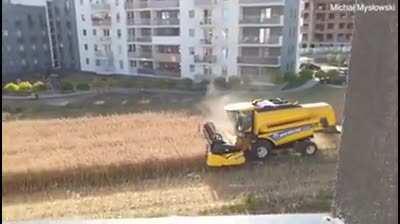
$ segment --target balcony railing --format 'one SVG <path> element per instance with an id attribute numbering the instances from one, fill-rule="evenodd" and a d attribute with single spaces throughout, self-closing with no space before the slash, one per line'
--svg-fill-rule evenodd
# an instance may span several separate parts
<path id="1" fill-rule="evenodd" d="M 150 19 L 146 19 L 142 18 L 143 19 L 138 19 L 134 21 L 134 24 L 137 25 L 151 25 L 151 21 Z"/>
<path id="2" fill-rule="evenodd" d="M 209 6 L 213 5 L 213 4 L 215 0 L 195 0 L 194 2 L 195 6 Z"/>
<path id="3" fill-rule="evenodd" d="M 113 53 L 108 51 L 95 51 L 95 56 L 98 57 L 112 57 L 113 55 Z"/>
<path id="4" fill-rule="evenodd" d="M 138 52 L 137 56 L 140 58 L 145 58 L 150 59 L 154 56 L 153 55 L 151 51 L 141 51 L 139 52 Z"/>
<path id="5" fill-rule="evenodd" d="M 158 61 L 165 62 L 172 62 L 179 63 L 181 60 L 181 55 L 180 57 L 179 53 L 162 53 L 158 52 L 154 54 L 154 59 Z"/>
<path id="6" fill-rule="evenodd" d="M 179 0 L 160 0 L 162 1 L 156 0 L 150 0 L 149 3 L 149 7 L 154 8 L 162 8 L 175 7 L 179 7 Z"/>
<path id="7" fill-rule="evenodd" d="M 137 71 L 139 74 L 144 74 L 153 75 L 155 74 L 155 70 L 150 68 L 138 68 Z"/>
<path id="8" fill-rule="evenodd" d="M 239 0 L 239 4 L 262 4 L 269 5 L 273 4 L 282 5 L 284 4 L 285 0 L 267 0 L 269 1 L 263 0 Z"/>
<path id="9" fill-rule="evenodd" d="M 270 65 L 280 65 L 280 57 L 278 56 L 260 57 L 256 56 L 241 56 L 237 58 L 237 62 L 243 64 L 253 64 Z"/>
<path id="10" fill-rule="evenodd" d="M 200 43 L 206 45 L 211 45 L 212 43 L 212 39 L 202 39 L 201 38 Z"/>
<path id="11" fill-rule="evenodd" d="M 194 59 L 195 63 L 216 63 L 217 59 L 217 56 L 214 55 L 204 56 L 195 55 Z"/>
<path id="12" fill-rule="evenodd" d="M 133 41 L 138 42 L 152 42 L 152 37 L 150 36 L 143 36 L 141 37 L 135 37 Z"/>
<path id="13" fill-rule="evenodd" d="M 265 18 L 258 16 L 245 16 L 240 20 L 240 24 L 251 24 L 270 25 L 283 25 L 283 15 L 279 16 L 274 16 L 269 18 Z"/>
<path id="14" fill-rule="evenodd" d="M 200 24 L 201 25 L 211 25 L 212 23 L 212 18 L 210 17 L 205 18 L 201 19 Z"/>
<path id="15" fill-rule="evenodd" d="M 156 25 L 179 25 L 179 19 L 177 18 L 171 18 L 167 19 L 157 19 L 153 20 L 153 24 Z"/>
<path id="16" fill-rule="evenodd" d="M 92 25 L 95 26 L 111 26 L 111 19 L 105 19 L 101 20 L 92 20 Z"/>
<path id="17" fill-rule="evenodd" d="M 281 45 L 282 43 L 282 36 L 271 36 L 265 39 L 261 39 L 257 36 L 246 36 L 242 38 L 240 42 L 242 44 L 249 44 L 272 45 Z"/>
<path id="18" fill-rule="evenodd" d="M 95 11 L 99 10 L 103 11 L 104 10 L 110 10 L 111 8 L 110 4 L 104 3 L 100 3 L 98 4 L 91 4 L 91 9 L 93 10 L 97 10 Z"/>
<path id="19" fill-rule="evenodd" d="M 135 25 L 135 20 L 133 19 L 127 19 L 127 23 L 126 21 L 127 25 Z"/>
<path id="20" fill-rule="evenodd" d="M 103 42 L 110 42 L 112 40 L 111 36 L 102 36 L 98 38 L 98 41 Z"/>
<path id="21" fill-rule="evenodd" d="M 179 77 L 181 73 L 179 70 L 168 70 L 160 69 L 156 69 L 154 72 L 155 75 L 164 76 L 175 77 Z"/>

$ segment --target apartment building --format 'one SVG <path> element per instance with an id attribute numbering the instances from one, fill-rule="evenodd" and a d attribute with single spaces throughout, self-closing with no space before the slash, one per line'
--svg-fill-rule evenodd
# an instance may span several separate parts
<path id="1" fill-rule="evenodd" d="M 51 66 L 50 51 L 50 47 L 46 22 L 46 11 L 44 7 L 18 4 L 13 4 L 12 2 L 2 0 L 2 76 L 3 80 L 11 80 L 17 78 L 23 78 L 25 74 L 37 72 L 44 72 Z"/>
<path id="2" fill-rule="evenodd" d="M 331 11 L 331 4 L 348 4 L 355 1 L 349 0 L 304 0 L 302 8 L 302 25 L 301 29 L 302 37 L 302 47 L 305 48 L 332 47 L 345 47 L 350 45 L 351 43 L 354 26 L 354 12 L 347 12 Z"/>
<path id="3" fill-rule="evenodd" d="M 46 14 L 48 30 L 50 42 L 52 68 L 54 69 L 68 71 L 75 70 L 80 70 L 80 64 L 78 46 L 78 38 L 77 33 L 75 9 L 73 0 L 46 0 Z"/>
<path id="4" fill-rule="evenodd" d="M 69 70 L 80 70 L 77 36 L 73 0 L 49 0 L 35 1 L 33 5 L 31 1 L 18 1 L 2 0 L 2 77 L 6 80 L 14 80 L 17 78 L 21 78 L 32 73 L 38 73 L 45 74 L 52 70 L 62 71 Z"/>
<path id="5" fill-rule="evenodd" d="M 141 0 L 75 0 L 81 66 L 82 70 L 95 72 L 101 74 L 120 74 L 175 78 L 210 79 L 217 76 L 245 75 L 252 76 L 267 76 L 275 70 L 285 71 L 295 71 L 297 66 L 299 39 L 299 0 Z"/>

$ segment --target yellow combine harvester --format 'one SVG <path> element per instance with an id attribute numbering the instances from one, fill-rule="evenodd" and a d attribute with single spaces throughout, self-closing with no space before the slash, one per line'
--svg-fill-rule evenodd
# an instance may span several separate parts
<path id="1" fill-rule="evenodd" d="M 316 132 L 325 131 L 325 132 L 332 131 L 337 132 L 336 125 L 336 118 L 333 107 L 326 103 L 320 103 L 304 104 L 292 103 L 279 99 L 267 100 L 255 100 L 251 102 L 236 103 L 228 105 L 224 108 L 235 127 L 236 141 L 235 145 L 230 145 L 225 142 L 221 134 L 218 133 L 213 123 L 209 122 L 203 125 L 203 133 L 208 142 L 207 157 L 207 165 L 215 167 L 239 165 L 243 164 L 248 160 L 262 160 L 266 158 L 275 150 L 292 147 L 304 155 L 314 155 L 319 148 L 311 139 Z"/>

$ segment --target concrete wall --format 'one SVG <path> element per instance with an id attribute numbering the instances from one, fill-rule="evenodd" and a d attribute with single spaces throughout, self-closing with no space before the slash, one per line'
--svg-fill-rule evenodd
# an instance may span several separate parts
<path id="1" fill-rule="evenodd" d="M 343 215 L 346 224 L 384 224 L 398 223 L 398 91 L 398 10 L 397 12 L 361 13 L 356 14 L 355 34 L 353 41 L 350 70 L 350 77 L 345 106 L 343 132 L 339 158 L 336 197 L 333 211 L 338 215 Z M 383 3 L 379 0 L 359 1 L 368 4 L 375 3 Z M 395 4 L 398 8 L 398 0 L 386 1 Z"/>

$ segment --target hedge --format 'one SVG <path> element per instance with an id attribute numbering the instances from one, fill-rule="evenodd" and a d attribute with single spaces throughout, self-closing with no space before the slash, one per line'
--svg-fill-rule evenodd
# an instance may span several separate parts
<path id="1" fill-rule="evenodd" d="M 19 90 L 19 86 L 16 84 L 12 82 L 11 82 L 7 84 L 6 84 L 3 89 L 8 92 L 18 92 Z"/>
<path id="2" fill-rule="evenodd" d="M 76 85 L 76 89 L 82 91 L 86 91 L 90 90 L 90 87 L 88 83 L 79 83 Z"/>
<path id="3" fill-rule="evenodd" d="M 34 92 L 38 92 L 47 90 L 47 85 L 40 81 L 35 82 L 32 86 L 32 91 Z"/>

